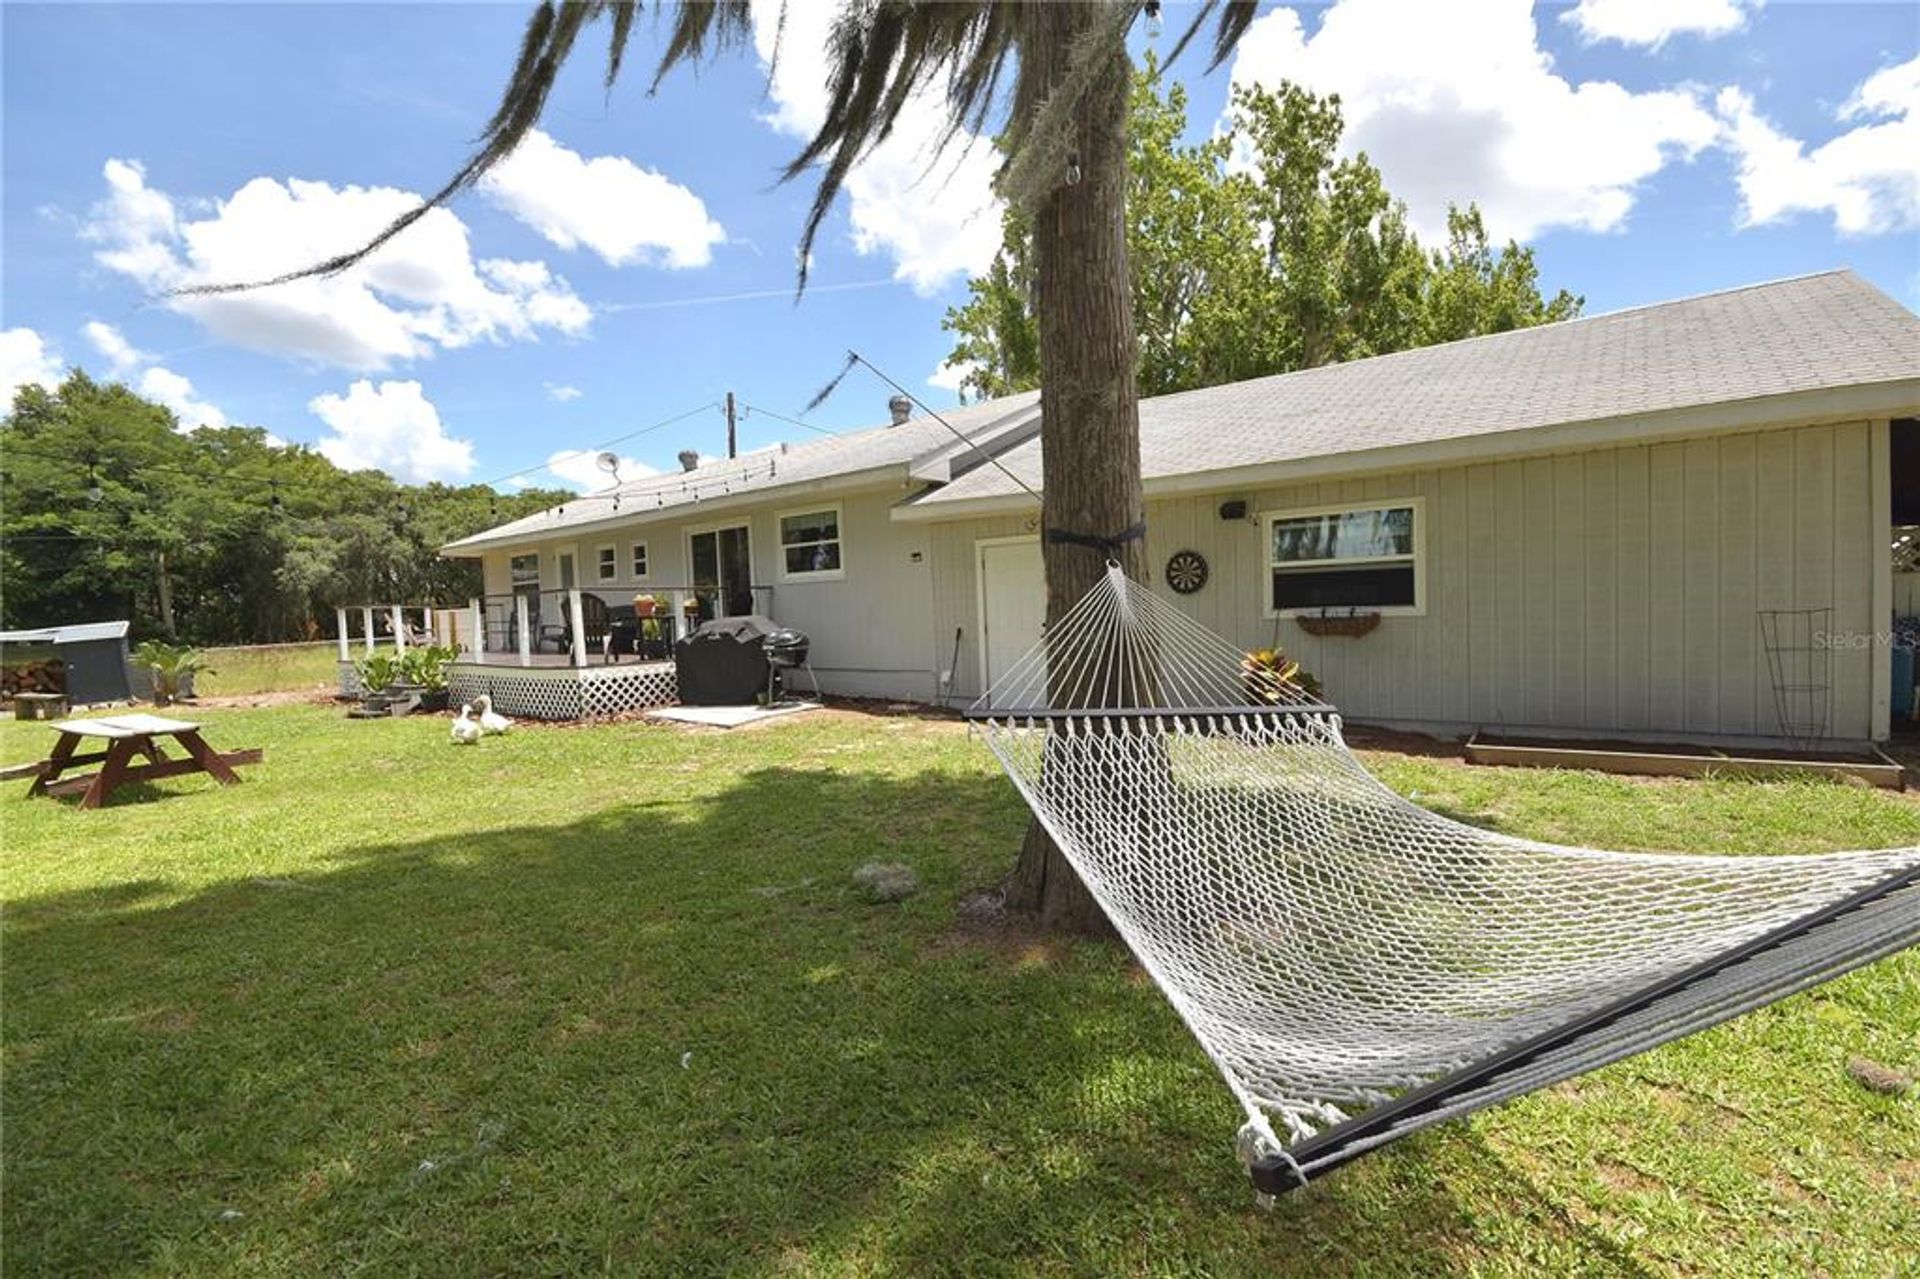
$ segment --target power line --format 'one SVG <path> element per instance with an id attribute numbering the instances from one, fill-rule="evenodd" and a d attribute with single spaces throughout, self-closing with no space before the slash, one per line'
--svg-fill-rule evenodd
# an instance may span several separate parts
<path id="1" fill-rule="evenodd" d="M 583 449 L 569 451 L 574 455 L 593 453 L 608 449 L 618 444 L 678 423 L 706 410 L 720 408 L 720 401 L 714 400 L 645 427 Z M 551 469 L 551 454 L 548 460 L 509 472 L 494 479 L 482 482 L 488 487 L 537 471 Z"/>
<path id="2" fill-rule="evenodd" d="M 991 453 L 950 423 L 938 412 L 855 350 L 849 349 L 847 368 L 856 363 L 862 365 L 883 381 L 920 408 L 964 444 L 972 449 L 1036 501 L 1045 505 L 1041 495 Z M 816 403 L 834 390 L 845 373 L 844 369 L 820 396 L 816 397 Z"/>
<path id="3" fill-rule="evenodd" d="M 827 436 L 838 436 L 839 432 L 813 424 L 755 405 L 743 401 L 741 406 L 747 415 L 764 415 L 789 424 Z"/>
<path id="4" fill-rule="evenodd" d="M 646 311 L 774 298 L 789 298 L 795 296 L 792 289 L 767 289 L 724 294 L 639 302 L 602 304 L 594 309 L 601 313 L 616 313 L 634 311 Z M 828 285 L 809 286 L 807 295 L 872 289 L 902 284 L 904 281 L 888 278 Z"/>

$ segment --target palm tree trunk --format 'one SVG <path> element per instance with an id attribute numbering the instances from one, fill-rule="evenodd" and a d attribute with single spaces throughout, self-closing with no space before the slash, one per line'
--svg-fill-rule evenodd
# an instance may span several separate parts
<path id="1" fill-rule="evenodd" d="M 1145 519 L 1139 455 L 1135 341 L 1126 242 L 1126 132 L 1130 64 L 1124 47 L 1118 45 L 1076 112 L 1079 181 L 1057 187 L 1035 210 L 1034 239 L 1042 368 L 1042 448 L 1045 473 L 1043 527 L 1048 530 L 1109 539 L 1135 527 Z M 1009 908 L 1039 915 L 1044 925 L 1066 931 L 1110 934 L 1112 926 L 1037 821 L 1030 828 L 1007 889 Z M 1145 540 L 1136 537 L 1104 550 L 1042 538 L 1049 624 L 1055 621 L 1103 577 L 1110 556 L 1136 581 L 1146 577 Z M 1021 55 L 1021 76 L 1038 75 L 1042 85 L 1058 84 L 1075 37 L 1094 21 L 1097 6 L 1063 3 L 1047 5 Z M 1019 95 L 1031 103 L 1045 99 L 1043 92 Z"/>

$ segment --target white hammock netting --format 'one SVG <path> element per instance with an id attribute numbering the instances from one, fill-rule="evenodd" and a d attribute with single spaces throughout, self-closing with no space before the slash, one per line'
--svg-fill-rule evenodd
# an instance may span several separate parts
<path id="1" fill-rule="evenodd" d="M 1920 941 L 1920 847 L 1824 855 L 1720 856 L 1607 852 L 1514 839 L 1446 819 L 1404 800 L 1371 777 L 1343 743 L 1339 716 L 1113 569 L 972 709 L 971 718 L 1049 833 L 1223 1074 L 1248 1116 L 1241 1147 L 1261 1191 L 1287 1190 L 1388 1141 L 1615 1061 L 1773 1001 Z"/>

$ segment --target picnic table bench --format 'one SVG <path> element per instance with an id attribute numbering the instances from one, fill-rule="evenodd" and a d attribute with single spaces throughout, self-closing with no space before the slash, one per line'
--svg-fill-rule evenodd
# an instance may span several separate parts
<path id="1" fill-rule="evenodd" d="M 48 725 L 61 735 L 46 760 L 38 763 L 29 796 L 81 794 L 81 809 L 98 808 L 120 785 L 205 772 L 225 786 L 240 781 L 233 767 L 260 762 L 264 753 L 259 749 L 217 753 L 201 737 L 199 724 L 142 713 L 104 718 L 55 721 Z M 169 758 L 156 739 L 171 736 L 186 753 L 186 758 Z M 63 779 L 61 773 L 96 762 L 102 765 L 97 772 Z M 80 752 L 88 737 L 105 739 L 105 749 Z M 132 762 L 137 755 L 145 758 L 145 764 Z"/>

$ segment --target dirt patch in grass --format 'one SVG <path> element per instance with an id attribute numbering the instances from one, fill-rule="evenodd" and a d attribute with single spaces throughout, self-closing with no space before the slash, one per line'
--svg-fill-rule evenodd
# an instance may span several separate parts
<path id="1" fill-rule="evenodd" d="M 997 886 L 969 891 L 956 902 L 954 924 L 927 943 L 922 953 L 931 958 L 973 951 L 986 951 L 1016 967 L 1053 967 L 1065 957 L 1065 942 L 1057 935 L 1044 930 L 1034 918 L 1006 910 L 1003 893 Z"/>
<path id="2" fill-rule="evenodd" d="M 318 688 L 283 690 L 246 694 L 198 696 L 190 701 L 177 704 L 171 711 L 183 711 L 195 709 L 255 709 L 297 705 L 333 705 L 339 701 L 334 690 L 324 687 Z"/>
<path id="3" fill-rule="evenodd" d="M 1623 1194 L 1652 1194 L 1660 1192 L 1663 1188 L 1661 1182 L 1635 1168 L 1615 1160 L 1602 1158 L 1595 1161 L 1594 1167 L 1595 1175 L 1599 1182 L 1611 1192 Z"/>
<path id="4" fill-rule="evenodd" d="M 1464 764 L 1464 744 L 1458 740 L 1346 722 L 1343 726 L 1343 737 L 1352 749 L 1387 752 L 1432 759 L 1450 760 Z"/>

